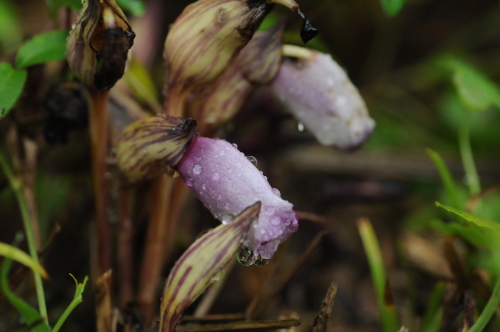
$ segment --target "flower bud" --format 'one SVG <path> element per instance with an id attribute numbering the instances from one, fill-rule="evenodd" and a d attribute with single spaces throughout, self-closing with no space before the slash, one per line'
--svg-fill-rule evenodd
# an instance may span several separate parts
<path id="1" fill-rule="evenodd" d="M 260 216 L 253 224 L 246 237 L 243 241 L 244 245 L 250 249 L 254 258 L 269 259 L 277 249 L 278 245 L 287 239 L 290 234 L 298 229 L 298 216 L 292 209 L 294 205 L 282 199 L 278 190 L 271 187 L 266 178 L 237 148 L 224 140 L 201 137 L 197 135 L 193 140 L 189 149 L 177 166 L 177 170 L 186 183 L 216 218 L 225 223 L 230 222 L 232 216 L 237 215 L 247 207 L 258 201 L 262 204 Z"/>
<path id="2" fill-rule="evenodd" d="M 174 332 L 176 323 L 185 310 L 214 282 L 233 257 L 250 225 L 258 217 L 260 210 L 260 203 L 258 202 L 242 211 L 231 224 L 221 225 L 205 234 L 189 247 L 172 269 L 166 282 L 161 303 L 160 322 L 159 332 Z"/>
<path id="3" fill-rule="evenodd" d="M 370 135 L 374 129 L 375 123 L 369 115 L 365 104 L 357 89 L 351 82 L 342 68 L 329 55 L 307 50 L 301 48 L 298 52 L 304 56 L 294 59 L 285 59 L 276 77 L 271 86 L 271 90 L 281 103 L 282 107 L 290 112 L 314 135 L 321 144 L 336 147 L 343 150 L 349 150 L 360 146 Z"/>
<path id="4" fill-rule="evenodd" d="M 220 126 L 234 117 L 244 104 L 252 92 L 260 86 L 271 83 L 278 71 L 281 61 L 281 48 L 285 25 L 283 20 L 273 28 L 256 33 L 247 45 L 243 48 L 234 62 L 217 79 L 214 83 L 208 95 L 190 105 L 190 116 L 197 119 L 203 127 L 200 132 L 204 133 L 205 125 L 212 127 Z"/>
<path id="5" fill-rule="evenodd" d="M 69 65 L 75 76 L 88 86 L 98 90 L 109 89 L 123 76 L 127 59 L 128 51 L 132 46 L 135 36 L 123 12 L 114 0 L 85 0 L 83 8 L 68 38 L 67 45 L 67 55 Z"/>
<path id="6" fill-rule="evenodd" d="M 116 158 L 118 167 L 124 176 L 131 182 L 135 182 L 155 177 L 165 172 L 170 167 L 175 167 L 188 149 L 196 130 L 196 120 L 159 115 L 140 120 L 126 127 L 119 138 Z"/>
<path id="7" fill-rule="evenodd" d="M 280 3 L 301 14 L 297 4 L 292 0 L 200 0 L 186 7 L 174 23 L 166 39 L 164 53 L 167 69 L 167 78 L 165 86 L 167 98 L 166 106 L 170 114 L 183 115 L 185 99 L 192 93 L 194 88 L 213 82 L 235 58 L 241 49 L 249 42 L 258 26 L 266 14 L 273 7 L 273 3 Z"/>

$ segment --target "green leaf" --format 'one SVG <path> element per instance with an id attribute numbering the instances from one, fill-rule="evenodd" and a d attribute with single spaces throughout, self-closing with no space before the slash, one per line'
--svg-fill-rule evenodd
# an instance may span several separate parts
<path id="1" fill-rule="evenodd" d="M 486 110 L 492 106 L 500 107 L 500 91 L 497 85 L 482 73 L 463 61 L 452 57 L 446 57 L 440 60 L 442 64 L 453 72 L 452 81 L 460 96 L 463 103 L 471 110 L 482 111 Z"/>
<path id="2" fill-rule="evenodd" d="M 66 42 L 69 32 L 66 30 L 57 30 L 37 35 L 33 38 L 25 43 L 20 49 L 17 55 L 16 60 L 17 67 L 22 68 L 45 62 L 62 60 L 66 58 Z"/>
<path id="3" fill-rule="evenodd" d="M 391 16 L 391 17 L 396 15 L 402 8 L 405 3 L 405 0 L 381 0 L 382 5 L 387 15 Z"/>
<path id="4" fill-rule="evenodd" d="M 12 67 L 9 63 L 4 62 L 0 64 L 0 119 L 6 115 L 12 108 L 21 94 L 26 80 L 27 74 L 26 70 L 17 70 Z"/>
<path id="5" fill-rule="evenodd" d="M 5 0 L 0 0 L 0 45 L 3 49 L 4 53 L 8 53 L 13 50 L 22 41 L 22 37 L 18 14 L 14 7 L 12 6 L 11 1 Z"/>
<path id="6" fill-rule="evenodd" d="M 76 279 L 73 275 L 69 275 L 74 279 L 76 286 L 75 294 L 73 299 L 69 305 L 59 319 L 53 329 L 52 332 L 58 332 L 61 327 L 69 315 L 77 305 L 84 301 L 83 300 L 82 295 L 85 288 L 85 286 L 88 280 L 88 277 L 85 277 L 83 283 L 78 283 Z"/>
<path id="7" fill-rule="evenodd" d="M 444 161 L 438 153 L 430 149 L 427 149 L 427 152 L 433 161 L 439 173 L 444 186 L 448 195 L 452 199 L 453 205 L 457 208 L 461 206 L 461 201 L 458 195 L 458 192 L 456 184 L 451 173 L 446 165 Z"/>
<path id="8" fill-rule="evenodd" d="M 3 293 L 8 300 L 16 309 L 23 318 L 28 326 L 30 326 L 30 331 L 35 332 L 49 332 L 51 331 L 46 321 L 42 319 L 40 315 L 36 310 L 14 294 L 9 288 L 8 281 L 8 273 L 11 263 L 11 259 L 7 258 L 2 265 L 0 272 L 0 287 Z"/>
<path id="9" fill-rule="evenodd" d="M 466 212 L 460 211 L 452 207 L 444 205 L 438 202 L 437 201 L 435 206 L 440 207 L 461 217 L 466 220 L 471 222 L 478 226 L 485 228 L 487 228 L 493 231 L 498 232 L 500 233 L 500 224 L 494 221 L 489 220 L 480 218 Z"/>
<path id="10" fill-rule="evenodd" d="M 127 11 L 133 15 L 136 16 L 142 16 L 145 12 L 145 5 L 143 1 L 141 0 L 117 0 L 118 5 L 123 9 L 121 10 Z"/>
<path id="11" fill-rule="evenodd" d="M 146 68 L 138 61 L 133 57 L 128 69 L 124 74 L 124 78 L 133 90 L 135 95 L 139 100 L 144 102 L 149 105 L 149 107 L 157 113 L 161 112 L 161 107 L 158 101 L 158 94 L 154 83 L 150 74 Z"/>
<path id="12" fill-rule="evenodd" d="M 18 262 L 25 265 L 30 268 L 38 272 L 43 278 L 48 278 L 48 274 L 40 264 L 36 262 L 27 254 L 23 251 L 15 247 L 5 243 L 0 242 L 0 255 L 2 255 Z"/>

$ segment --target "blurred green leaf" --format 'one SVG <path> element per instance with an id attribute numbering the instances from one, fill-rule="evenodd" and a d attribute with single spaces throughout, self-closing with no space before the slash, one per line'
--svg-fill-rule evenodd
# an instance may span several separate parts
<path id="1" fill-rule="evenodd" d="M 442 305 L 443 298 L 445 294 L 446 288 L 445 284 L 443 282 L 439 282 L 435 287 L 432 293 L 426 309 L 422 323 L 421 332 L 437 332 L 440 328 L 442 317 L 443 312 Z"/>
<path id="2" fill-rule="evenodd" d="M 83 301 L 82 295 L 84 291 L 86 283 L 87 283 L 89 277 L 85 277 L 83 283 L 78 283 L 78 282 L 74 276 L 70 274 L 70 276 L 74 279 L 76 286 L 75 294 L 73 299 L 69 305 L 59 319 L 53 329 L 52 332 L 58 332 L 61 327 L 69 315 L 74 309 L 75 307 Z"/>
<path id="3" fill-rule="evenodd" d="M 16 309 L 23 318 L 28 326 L 30 326 L 30 331 L 35 332 L 49 332 L 51 331 L 46 321 L 42 319 L 40 315 L 36 310 L 14 294 L 9 288 L 8 276 L 8 272 L 11 264 L 11 259 L 7 258 L 2 265 L 0 272 L 0 286 L 4 295 L 8 300 Z"/>
<path id="4" fill-rule="evenodd" d="M 462 203 L 458 195 L 458 192 L 456 184 L 451 173 L 446 165 L 444 161 L 438 153 L 430 149 L 427 149 L 427 152 L 433 161 L 439 173 L 448 195 L 451 199 L 455 207 L 458 208 L 462 206 Z"/>
<path id="5" fill-rule="evenodd" d="M 69 32 L 66 30 L 57 30 L 37 35 L 33 38 L 25 43 L 19 50 L 16 59 L 17 67 L 22 68 L 45 62 L 62 60 L 66 58 L 66 42 Z"/>
<path id="6" fill-rule="evenodd" d="M 4 62 L 0 64 L 0 119 L 6 115 L 12 108 L 21 94 L 26 80 L 27 74 L 26 70 L 17 70 L 12 67 L 9 63 Z"/>
<path id="7" fill-rule="evenodd" d="M 446 68 L 450 69 L 453 73 L 452 81 L 459 94 L 463 103 L 470 109 L 478 111 L 483 111 L 493 106 L 500 108 L 500 91 L 497 85 L 482 73 L 463 61 L 453 57 L 445 57 L 440 59 L 440 61 Z"/>
<path id="8" fill-rule="evenodd" d="M 13 50 L 22 40 L 21 29 L 19 25 L 18 15 L 15 9 L 8 0 L 0 0 L 0 45 L 3 49 L 4 53 L 7 53 Z"/>
<path id="9" fill-rule="evenodd" d="M 118 5 L 120 6 L 122 10 L 127 11 L 133 15 L 136 16 L 142 16 L 145 12 L 145 5 L 143 1 L 141 0 L 117 0 Z"/>
<path id="10" fill-rule="evenodd" d="M 15 247 L 5 243 L 0 242 L 0 255 L 7 257 L 20 263 L 38 272 L 43 278 L 48 278 L 48 275 L 44 268 L 37 262 L 36 262 L 27 254 L 23 251 Z"/>
<path id="11" fill-rule="evenodd" d="M 391 16 L 395 16 L 402 8 L 404 5 L 406 0 L 381 0 L 382 5 L 387 15 Z"/>
<path id="12" fill-rule="evenodd" d="M 484 228 L 488 228 L 493 231 L 498 232 L 500 235 L 500 224 L 494 221 L 489 220 L 485 219 L 479 218 L 469 213 L 462 211 L 460 211 L 452 207 L 440 204 L 439 202 L 436 202 L 436 207 L 440 207 L 461 217 L 466 220 L 471 222 L 479 226 Z"/>
<path id="13" fill-rule="evenodd" d="M 124 74 L 124 78 L 130 86 L 138 99 L 146 103 L 153 110 L 157 113 L 161 112 L 161 107 L 157 100 L 159 100 L 157 91 L 154 83 L 149 72 L 140 62 L 133 58 L 128 69 Z"/>
<path id="14" fill-rule="evenodd" d="M 388 300 L 392 297 L 389 287 L 388 279 L 387 279 L 383 262 L 380 246 L 370 221 L 366 219 L 361 219 L 358 223 L 358 229 L 369 264 L 373 282 L 377 298 L 377 302 L 380 312 L 383 330 L 385 332 L 399 331 L 400 326 L 397 312 L 393 302 Z"/>

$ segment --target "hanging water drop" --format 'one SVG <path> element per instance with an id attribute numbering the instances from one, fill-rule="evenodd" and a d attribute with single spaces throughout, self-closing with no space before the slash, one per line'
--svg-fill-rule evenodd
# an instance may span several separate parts
<path id="1" fill-rule="evenodd" d="M 237 253 L 236 257 L 239 263 L 246 266 L 250 266 L 253 265 L 256 260 L 256 258 L 253 253 L 251 249 L 250 249 L 246 246 L 242 244 L 238 250 Z"/>
<path id="2" fill-rule="evenodd" d="M 252 156 L 247 156 L 247 159 L 255 166 L 259 165 L 258 164 L 258 162 L 256 158 Z"/>
<path id="3" fill-rule="evenodd" d="M 222 224 L 226 225 L 231 223 L 234 219 L 234 215 L 230 214 L 226 214 L 224 215 L 223 215 L 221 220 Z"/>
<path id="4" fill-rule="evenodd" d="M 193 180 L 189 178 L 189 179 L 186 180 L 186 184 L 188 187 L 192 187 L 193 185 Z"/>
<path id="5" fill-rule="evenodd" d="M 235 149 L 236 148 L 238 147 L 236 143 L 232 143 L 232 145 Z"/>
<path id="6" fill-rule="evenodd" d="M 272 188 L 273 193 L 274 193 L 276 196 L 281 197 L 281 192 L 276 188 Z"/>
<path id="7" fill-rule="evenodd" d="M 264 266 L 268 264 L 269 260 L 269 259 L 262 258 L 260 254 L 255 260 L 254 265 L 257 266 Z"/>
<path id="8" fill-rule="evenodd" d="M 302 122 L 298 122 L 298 130 L 299 132 L 303 132 L 304 130 L 304 124 Z"/>

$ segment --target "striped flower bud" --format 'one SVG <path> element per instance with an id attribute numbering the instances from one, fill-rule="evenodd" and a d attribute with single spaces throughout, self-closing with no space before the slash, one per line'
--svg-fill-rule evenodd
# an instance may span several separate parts
<path id="1" fill-rule="evenodd" d="M 196 120 L 159 115 L 140 120 L 126 127 L 122 133 L 118 141 L 116 158 L 118 167 L 124 176 L 131 182 L 135 182 L 155 177 L 163 173 L 170 167 L 175 167 L 188 149 L 196 131 Z"/>
<path id="2" fill-rule="evenodd" d="M 293 49 L 293 53 L 301 55 L 297 58 L 291 59 L 285 59 L 276 77 L 271 86 L 271 90 L 277 97 L 281 103 L 282 107 L 292 113 L 317 139 L 322 145 L 333 146 L 343 150 L 350 150 L 360 146 L 371 134 L 375 126 L 373 119 L 369 116 L 366 106 L 356 87 L 352 84 L 345 72 L 329 55 L 304 49 Z"/>
<path id="3" fill-rule="evenodd" d="M 204 127 L 199 129 L 203 134 L 206 125 L 213 128 L 221 125 L 232 119 L 245 103 L 252 92 L 260 86 L 271 83 L 278 72 L 282 57 L 281 52 L 282 41 L 285 27 L 284 21 L 280 21 L 274 28 L 256 33 L 252 39 L 242 50 L 234 62 L 217 79 L 214 83 L 208 95 L 190 105 L 190 116 L 197 119 Z"/>
<path id="4" fill-rule="evenodd" d="M 172 269 L 165 284 L 161 305 L 159 332 L 174 332 L 177 321 L 183 313 L 212 283 L 216 281 L 218 276 L 233 257 L 250 225 L 258 217 L 260 210 L 260 202 L 254 204 L 243 210 L 234 220 L 231 224 L 221 225 L 205 234 L 189 247 Z"/>
<path id="5" fill-rule="evenodd" d="M 272 188 L 265 177 L 236 147 L 224 140 L 207 138 L 196 135 L 193 140 L 189 149 L 177 166 L 177 170 L 186 183 L 216 218 L 225 223 L 231 222 L 231 217 L 239 214 L 247 207 L 258 201 L 261 201 L 261 212 L 258 219 L 254 222 L 243 243 L 250 251 L 239 256 L 244 259 L 243 264 L 250 265 L 256 261 L 261 262 L 270 258 L 276 250 L 279 244 L 286 240 L 290 234 L 296 231 L 298 227 L 298 218 L 291 203 L 282 199 L 279 190 Z"/>
<path id="6" fill-rule="evenodd" d="M 186 8 L 173 24 L 166 39 L 164 53 L 167 69 L 166 91 L 168 100 L 166 106 L 171 114 L 182 115 L 186 98 L 192 93 L 194 88 L 213 82 L 235 58 L 239 52 L 250 40 L 261 21 L 273 6 L 273 3 L 280 3 L 301 14 L 294 0 L 200 0 L 186 7 Z"/>
<path id="7" fill-rule="evenodd" d="M 135 36 L 123 12 L 114 0 L 84 0 L 82 9 L 67 41 L 67 56 L 69 65 L 75 76 L 88 86 L 99 90 L 111 88 L 123 75 L 129 49 L 132 47 Z"/>

